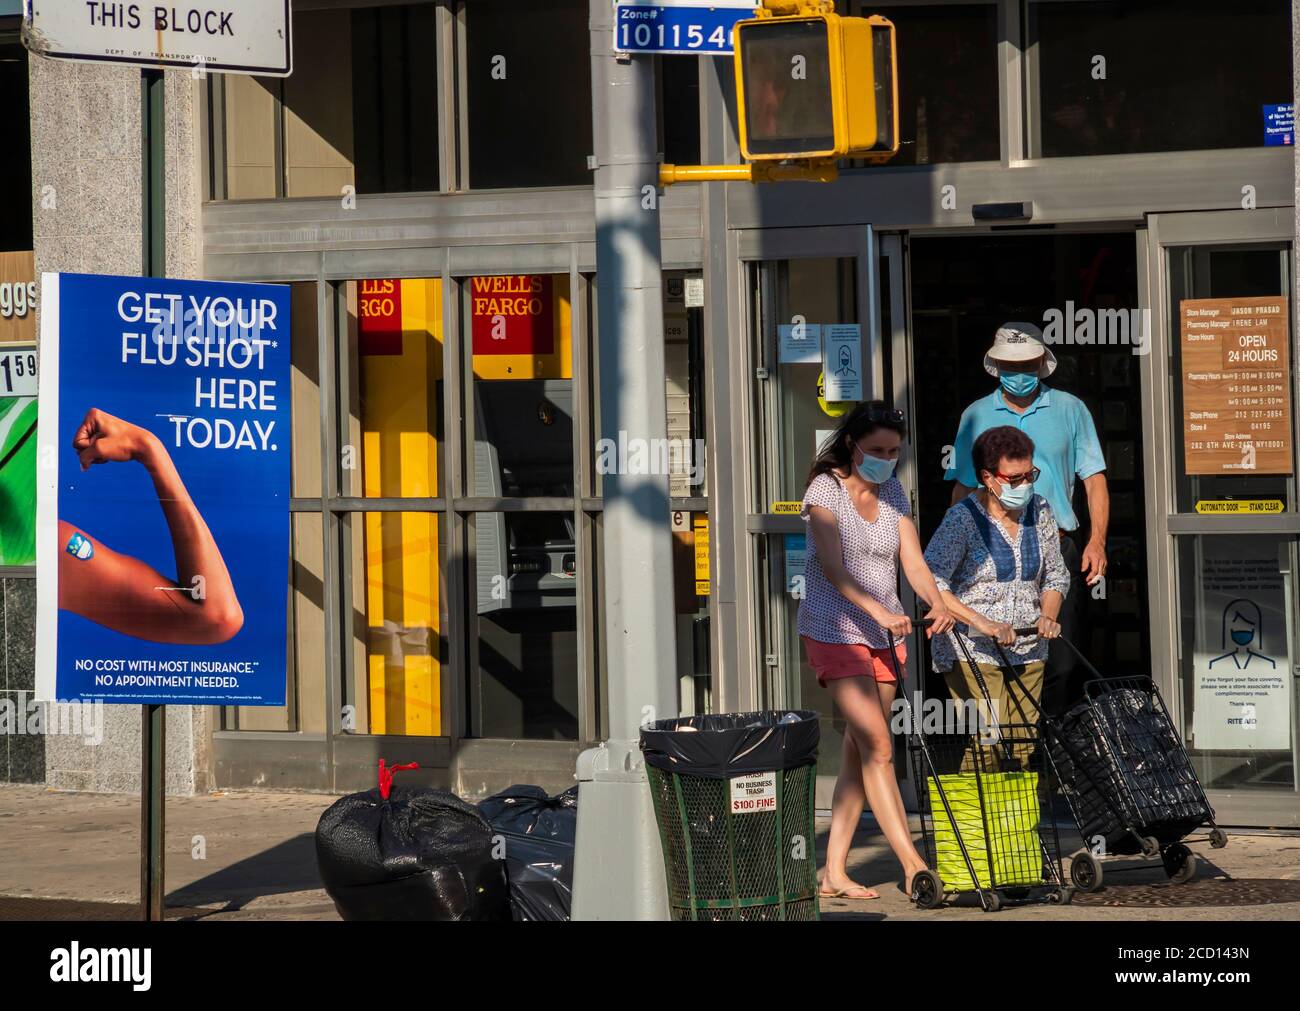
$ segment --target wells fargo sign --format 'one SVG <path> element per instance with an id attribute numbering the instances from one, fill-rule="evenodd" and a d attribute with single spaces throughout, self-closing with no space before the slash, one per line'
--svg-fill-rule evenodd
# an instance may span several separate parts
<path id="1" fill-rule="evenodd" d="M 554 349 L 553 277 L 549 275 L 477 276 L 471 279 L 472 347 L 474 355 L 550 355 Z"/>
<path id="2" fill-rule="evenodd" d="M 372 279 L 360 281 L 358 296 L 358 335 L 359 353 L 363 355 L 402 355 L 402 320 L 401 281 L 393 279 Z"/>

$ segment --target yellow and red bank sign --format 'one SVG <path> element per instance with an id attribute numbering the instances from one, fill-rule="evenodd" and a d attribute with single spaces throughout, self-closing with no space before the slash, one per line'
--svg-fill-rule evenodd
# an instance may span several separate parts
<path id="1" fill-rule="evenodd" d="M 552 275 L 506 275 L 475 277 L 471 279 L 472 346 L 474 355 L 551 355 L 554 350 L 554 285 Z"/>
<path id="2" fill-rule="evenodd" d="M 470 298 L 470 338 L 475 378 L 491 380 L 560 379 L 572 378 L 572 348 L 568 275 L 479 275 L 468 279 Z M 434 324 L 425 319 L 422 310 L 426 300 L 420 298 L 420 307 L 407 305 L 413 292 L 438 283 L 436 279 L 372 279 L 359 282 L 357 307 L 359 350 L 362 355 L 401 357 L 404 332 L 427 330 Z"/>

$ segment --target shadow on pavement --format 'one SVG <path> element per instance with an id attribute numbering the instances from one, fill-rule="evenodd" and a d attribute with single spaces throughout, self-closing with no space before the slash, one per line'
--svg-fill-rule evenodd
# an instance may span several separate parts
<path id="1" fill-rule="evenodd" d="M 221 902 L 227 903 L 222 912 L 237 910 L 252 900 L 264 896 L 319 889 L 323 886 L 318 874 L 314 838 L 312 833 L 303 833 L 258 854 L 230 865 L 169 893 L 166 898 L 166 907 L 210 905 Z"/>

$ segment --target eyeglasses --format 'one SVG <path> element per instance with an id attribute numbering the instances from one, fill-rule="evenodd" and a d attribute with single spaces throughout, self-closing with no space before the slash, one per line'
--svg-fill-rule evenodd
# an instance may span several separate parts
<path id="1" fill-rule="evenodd" d="M 1005 475 L 998 471 L 993 472 L 998 479 L 1012 487 L 1018 487 L 1027 482 L 1032 483 L 1036 483 L 1041 475 L 1041 470 L 1035 467 L 1029 472 L 1024 474 L 1013 476 Z"/>
<path id="2" fill-rule="evenodd" d="M 885 422 L 902 423 L 906 419 L 903 411 L 899 409 L 879 408 L 870 408 L 867 414 L 868 421 L 877 422 Z"/>

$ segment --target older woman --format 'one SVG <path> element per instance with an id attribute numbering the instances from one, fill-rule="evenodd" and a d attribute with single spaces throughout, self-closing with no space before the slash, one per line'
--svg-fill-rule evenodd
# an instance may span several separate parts
<path id="1" fill-rule="evenodd" d="M 1034 442 L 1017 427 L 1003 426 L 987 430 L 974 441 L 972 457 L 980 488 L 950 508 L 925 551 L 925 559 L 936 580 L 949 611 L 962 623 L 953 633 L 963 639 L 997 707 L 995 718 L 1020 725 L 1037 722 L 1048 640 L 1061 634 L 1057 618 L 1070 585 L 1060 546 L 1058 526 L 1046 499 L 1033 491 L 1039 472 L 1033 463 Z M 952 694 L 960 701 L 984 699 L 973 672 L 947 636 L 934 636 L 932 653 L 934 669 L 944 674 Z M 1003 684 L 1002 663 L 995 642 L 1002 646 L 1022 687 Z M 1035 636 L 1017 637 L 1013 629 L 1034 626 Z"/>

